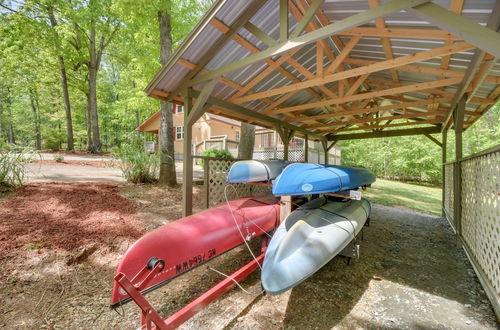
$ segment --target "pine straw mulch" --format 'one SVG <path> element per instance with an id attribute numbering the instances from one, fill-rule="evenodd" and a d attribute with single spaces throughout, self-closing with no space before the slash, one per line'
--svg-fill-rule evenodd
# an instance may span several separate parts
<path id="1" fill-rule="evenodd" d="M 0 206 L 0 257 L 16 249 L 23 248 L 45 247 L 52 249 L 60 249 L 68 251 L 89 243 L 108 244 L 117 237 L 138 238 L 146 231 L 136 215 L 136 209 L 133 202 L 119 194 L 119 189 L 116 185 L 100 183 L 83 183 L 77 184 L 55 183 L 37 183 L 24 186 L 19 189 L 15 196 L 4 201 Z"/>

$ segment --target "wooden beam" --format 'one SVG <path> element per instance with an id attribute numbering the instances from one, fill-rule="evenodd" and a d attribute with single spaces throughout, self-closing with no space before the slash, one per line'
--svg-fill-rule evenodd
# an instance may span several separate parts
<path id="1" fill-rule="evenodd" d="M 473 57 L 465 74 L 462 82 L 454 96 L 449 114 L 444 123 L 443 127 L 446 128 L 452 116 L 455 107 L 469 87 L 470 84 L 473 80 L 476 73 L 480 68 L 480 66 L 486 54 L 485 50 L 482 48 L 475 50 Z M 499 50 L 500 52 L 500 34 L 496 32 L 500 29 L 500 2 L 497 1 L 496 5 L 488 20 L 486 27 L 483 27 L 475 23 L 469 26 L 465 25 L 461 28 L 469 28 L 471 29 L 476 28 L 475 33 L 479 33 L 482 31 L 486 34 L 490 33 L 496 36 Z M 424 11 L 428 14 L 429 9 L 424 6 Z M 487 40 L 490 42 L 495 42 L 495 40 Z M 492 55 L 498 57 L 497 53 Z"/>
<path id="2" fill-rule="evenodd" d="M 409 11 L 424 20 L 429 21 L 435 25 L 458 36 L 464 40 L 474 45 L 481 50 L 489 53 L 496 57 L 500 57 L 500 34 L 469 19 L 448 10 L 432 2 L 428 2 L 426 3 L 409 8 Z M 493 11 L 492 15 L 499 16 L 497 12 Z M 498 2 L 496 8 L 499 7 Z"/>
<path id="3" fill-rule="evenodd" d="M 290 112 L 315 108 L 320 106 L 338 104 L 360 100 L 377 97 L 396 94 L 400 94 L 408 92 L 425 90 L 445 86 L 458 84 L 461 80 L 460 78 L 450 78 L 434 81 L 421 83 L 410 85 L 406 85 L 399 87 L 377 91 L 358 94 L 337 99 L 315 102 L 277 109 L 269 112 L 270 114 L 274 114 Z"/>
<path id="4" fill-rule="evenodd" d="M 345 134 L 333 135 L 332 139 L 334 138 L 340 141 L 341 140 L 367 139 L 372 138 L 391 137 L 402 136 L 421 135 L 426 133 L 431 134 L 435 134 L 441 131 L 441 127 L 435 126 L 437 127 L 419 128 L 415 128 L 396 130 L 390 130 L 374 132 L 365 133 Z"/>
<path id="5" fill-rule="evenodd" d="M 183 89 L 184 107 L 184 119 L 185 117 L 184 126 L 183 149 L 184 158 L 183 161 L 183 176 L 182 187 L 183 199 L 182 203 L 183 207 L 182 212 L 182 216 L 185 217 L 192 214 L 193 194 L 192 190 L 193 174 L 192 141 L 192 124 L 189 123 L 189 115 L 192 110 L 192 89 Z"/>
<path id="6" fill-rule="evenodd" d="M 465 0 L 451 0 L 450 3 L 450 10 L 459 15 L 461 15 L 463 7 L 464 1 Z M 451 57 L 452 56 L 448 55 L 442 57 L 440 67 L 443 69 L 448 69 L 449 63 Z M 445 45 L 449 45 L 452 44 L 452 40 L 445 40 Z"/>
<path id="7" fill-rule="evenodd" d="M 310 128 L 326 128 L 333 127 L 344 126 L 362 123 L 373 123 L 386 120 L 392 120 L 413 118 L 422 117 L 427 117 L 437 115 L 445 115 L 446 113 L 441 111 L 431 112 L 425 111 L 420 112 L 422 113 L 400 114 L 401 115 L 386 116 L 374 118 L 369 117 L 367 118 L 363 118 L 346 121 L 337 121 L 329 123 L 321 123 L 310 125 L 306 125 L 301 127 Z"/>
<path id="8" fill-rule="evenodd" d="M 290 36 L 292 38 L 298 37 L 306 28 L 307 26 L 314 17 L 316 13 L 316 12 L 321 6 L 324 2 L 324 0 L 315 0 L 308 9 L 305 13 L 303 17 L 299 22 L 293 31 Z"/>
<path id="9" fill-rule="evenodd" d="M 288 0 L 280 0 L 279 5 L 280 3 L 280 42 L 283 43 L 287 41 L 288 41 L 289 28 L 288 15 L 289 12 L 288 7 Z"/>
<path id="10" fill-rule="evenodd" d="M 339 80 L 388 69 L 429 59 L 439 56 L 470 50 L 475 47 L 466 43 L 457 43 L 447 47 L 440 47 L 426 51 L 399 57 L 394 59 L 379 62 L 366 66 L 352 69 L 347 71 L 339 72 L 324 76 L 323 78 L 317 78 L 302 82 L 292 84 L 242 97 L 235 99 L 234 102 L 238 103 L 242 103 L 255 100 L 263 97 L 267 97 L 275 95 L 282 94 L 295 90 L 305 89 L 313 86 L 322 85 Z"/>
<path id="11" fill-rule="evenodd" d="M 357 35 L 367 37 L 377 37 L 400 38 L 420 39 L 429 40 L 462 40 L 449 32 L 438 29 L 416 28 L 388 28 L 358 27 L 338 33 L 337 35 L 344 36 L 352 36 Z"/>
<path id="12" fill-rule="evenodd" d="M 191 32 L 186 36 L 184 40 L 181 44 L 172 55 L 169 59 L 167 63 L 160 69 L 149 83 L 144 90 L 149 96 L 157 87 L 159 83 L 172 68 L 177 62 L 182 54 L 192 45 L 194 41 L 200 34 L 208 25 L 210 21 L 220 10 L 229 0 L 222 0 L 214 3 L 214 5 L 209 8 L 204 17 L 205 19 L 195 26 Z M 172 98 L 178 95 L 173 95 Z"/>
<path id="13" fill-rule="evenodd" d="M 219 81 L 225 85 L 237 91 L 241 90 L 244 87 L 229 79 L 220 76 Z M 188 68 L 196 67 L 195 66 L 195 64 L 188 61 L 184 59 L 179 59 L 178 63 Z M 273 99 L 266 98 L 261 100 L 264 102 L 270 104 L 270 105 L 274 103 Z M 205 69 L 204 69 L 200 72 L 204 73 L 208 73 L 209 71 Z M 155 97 L 154 93 L 159 90 L 156 90 L 152 92 L 151 96 Z M 251 89 L 246 92 L 250 93 L 254 93 Z M 163 100 L 167 99 L 166 97 L 162 98 L 162 97 L 159 98 Z"/>
<path id="14" fill-rule="evenodd" d="M 293 82 L 300 82 L 300 80 L 295 76 L 276 63 L 278 61 L 282 64 L 284 60 L 279 61 L 283 58 L 281 57 L 275 61 L 271 59 L 266 59 L 265 62 L 271 67 L 272 67 L 284 76 L 291 80 Z M 233 40 L 245 48 L 249 51 L 255 54 L 259 53 L 260 49 L 239 34 L 235 34 L 233 37 Z M 221 30 L 225 25 L 224 23 L 214 18 L 212 21 L 215 22 L 219 22 L 213 26 Z M 306 89 L 312 96 L 318 98 L 322 96 L 311 88 Z M 293 54 L 299 50 L 297 49 L 289 52 L 289 54 L 285 55 L 289 60 Z M 297 63 L 298 67 L 294 67 L 299 71 L 303 68 L 305 70 L 301 65 Z M 252 79 L 252 86 L 259 82 L 257 79 Z M 264 69 L 270 72 L 268 68 Z M 259 76 L 261 80 L 264 78 Z M 244 92 L 248 91 L 244 88 Z M 244 93 L 240 93 L 241 96 Z M 221 78 L 221 80 L 225 78 Z"/>
<path id="15" fill-rule="evenodd" d="M 303 122 L 311 120 L 327 119 L 349 115 L 357 114 L 372 113 L 382 111 L 401 109 L 407 107 L 414 107 L 431 104 L 437 104 L 450 101 L 451 97 L 447 98 L 436 98 L 419 101 L 404 102 L 397 104 L 393 104 L 385 106 L 381 106 L 369 108 L 359 107 L 355 108 L 345 111 L 340 112 L 336 112 L 332 114 L 326 114 L 310 116 L 304 116 L 289 118 L 285 119 L 286 122 Z"/>
<path id="16" fill-rule="evenodd" d="M 429 134 L 427 133 L 424 134 L 424 135 L 433 142 L 437 145 L 442 148 L 443 146 L 443 144 L 438 140 Z"/>
<path id="17" fill-rule="evenodd" d="M 309 159 L 309 141 L 307 133 L 304 137 L 304 162 L 306 162 L 307 163 Z"/>
<path id="18" fill-rule="evenodd" d="M 188 81 L 197 75 L 209 62 L 212 59 L 213 55 L 220 51 L 222 48 L 232 37 L 257 11 L 268 0 L 255 0 L 252 6 L 250 6 L 248 10 L 244 11 L 236 20 L 227 32 L 219 39 L 212 44 L 205 54 L 198 62 L 195 69 L 191 70 L 183 79 L 184 81 Z M 188 87 L 180 85 L 172 94 L 174 96 L 178 94 L 183 88 Z M 213 78 L 220 76 L 221 75 L 215 75 Z M 211 18 L 214 19 L 215 17 Z"/>
<path id="19" fill-rule="evenodd" d="M 185 125 L 192 125 L 202 116 L 206 109 L 204 107 L 208 98 L 211 94 L 214 88 L 217 83 L 217 79 L 213 79 L 205 84 L 196 100 L 195 104 L 192 107 L 188 113 L 186 110 L 187 115 L 185 121 Z"/>
<path id="20" fill-rule="evenodd" d="M 207 99 L 207 103 L 221 107 L 231 112 L 254 118 L 256 120 L 262 121 L 268 123 L 273 126 L 280 126 L 285 127 L 292 130 L 313 136 L 317 138 L 322 138 L 322 136 L 313 132 L 307 130 L 301 127 L 286 123 L 278 119 L 263 114 L 223 100 L 214 97 L 210 97 Z M 198 98 L 200 92 L 193 90 L 193 96 Z"/>
<path id="21" fill-rule="evenodd" d="M 289 143 L 291 139 L 292 139 L 295 132 L 295 130 L 280 126 L 276 126 L 276 128 L 281 139 L 283 143 L 284 149 L 284 153 L 283 160 L 287 161 L 289 158 Z"/>
<path id="22" fill-rule="evenodd" d="M 470 84 L 472 86 L 472 90 L 468 95 L 467 103 L 468 102 L 470 102 L 479 88 L 486 78 L 488 74 L 496 62 L 496 58 L 493 57 L 488 54 L 486 54 L 481 65 L 480 65 L 475 76 L 472 80 Z"/>
<path id="23" fill-rule="evenodd" d="M 392 119 L 385 124 L 379 125 L 370 125 L 359 127 L 355 127 L 343 128 L 332 131 L 332 133 L 345 132 L 349 131 L 366 130 L 382 129 L 386 128 L 397 127 L 412 126 L 428 124 L 439 124 L 443 121 L 438 119 L 430 120 L 425 120 L 413 122 L 395 123 L 391 123 Z"/>
<path id="24" fill-rule="evenodd" d="M 393 56 L 391 43 L 389 37 L 380 37 L 380 40 L 387 60 L 392 59 L 393 59 Z M 377 28 L 385 28 L 385 22 L 383 18 L 376 18 L 375 23 Z M 399 83 L 399 77 L 396 70 L 392 69 L 390 70 L 393 81 Z M 374 8 L 380 5 L 379 0 L 368 0 L 370 8 Z"/>
<path id="25" fill-rule="evenodd" d="M 271 47 L 256 54 L 251 55 L 245 58 L 224 66 L 215 70 L 208 74 L 201 75 L 190 80 L 186 79 L 183 80 L 183 86 L 192 86 L 199 83 L 238 69 L 280 54 L 285 53 L 291 50 L 317 41 L 328 37 L 339 32 L 364 24 L 376 18 L 380 17 L 409 8 L 430 0 L 392 0 L 376 8 L 370 9 L 344 19 L 319 29 L 289 40 L 285 42 L 281 41 L 278 45 Z M 214 55 L 210 53 L 210 58 Z"/>
<path id="26" fill-rule="evenodd" d="M 327 67 L 326 72 L 327 73 L 331 73 L 337 70 L 339 67 L 348 56 L 352 50 L 356 45 L 359 41 L 361 37 L 359 36 L 353 36 L 346 46 L 345 47 L 333 62 Z"/>
<path id="27" fill-rule="evenodd" d="M 454 217 L 455 229 L 458 235 L 461 235 L 461 221 L 462 199 L 461 197 L 462 193 L 462 174 L 461 163 L 460 161 L 463 157 L 463 142 L 462 137 L 464 117 L 465 108 L 466 100 L 465 94 L 459 101 L 455 109 L 454 115 L 455 145 L 455 152 L 454 175 L 453 183 L 454 185 Z"/>
<path id="28" fill-rule="evenodd" d="M 270 47 L 275 46 L 278 42 L 263 31 L 256 26 L 250 22 L 247 22 L 244 26 L 244 28 L 255 36 L 265 44 Z"/>
<path id="29" fill-rule="evenodd" d="M 445 208 L 445 184 L 446 180 L 445 169 L 445 165 L 444 165 L 447 161 L 447 130 L 442 131 L 442 151 L 441 149 L 442 164 L 441 168 L 442 178 L 442 217 L 446 217 Z"/>

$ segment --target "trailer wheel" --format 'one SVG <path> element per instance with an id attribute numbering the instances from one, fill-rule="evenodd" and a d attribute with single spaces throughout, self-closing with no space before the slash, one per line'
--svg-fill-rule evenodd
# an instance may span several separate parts
<path id="1" fill-rule="evenodd" d="M 161 264 L 160 270 L 161 269 L 163 269 L 165 265 L 165 262 L 162 260 L 155 257 L 153 257 L 148 260 L 147 265 L 146 267 L 150 270 L 154 269 L 155 268 L 157 264 Z"/>

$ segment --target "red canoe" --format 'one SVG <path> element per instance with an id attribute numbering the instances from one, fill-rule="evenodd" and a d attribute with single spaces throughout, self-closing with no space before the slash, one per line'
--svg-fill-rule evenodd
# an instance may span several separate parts
<path id="1" fill-rule="evenodd" d="M 117 269 L 117 274 L 121 273 L 131 279 L 143 269 L 151 258 L 156 258 L 161 260 L 165 263 L 163 269 L 142 289 L 142 293 L 152 291 L 176 277 L 239 245 L 244 242 L 236 225 L 235 220 L 244 236 L 256 237 L 274 229 L 279 221 L 279 205 L 278 200 L 271 194 L 237 199 L 226 203 L 168 224 L 148 233 L 132 245 L 125 254 Z M 128 294 L 115 282 L 112 295 L 112 308 L 131 300 Z M 232 208 L 234 217 L 231 213 Z"/>

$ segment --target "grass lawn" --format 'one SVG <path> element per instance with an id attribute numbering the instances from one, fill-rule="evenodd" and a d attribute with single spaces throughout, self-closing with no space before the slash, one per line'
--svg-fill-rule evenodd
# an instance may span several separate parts
<path id="1" fill-rule="evenodd" d="M 362 194 L 372 202 L 388 206 L 398 206 L 412 209 L 436 215 L 441 215 L 441 188 L 429 187 L 381 179 L 377 179 L 375 183 Z"/>

